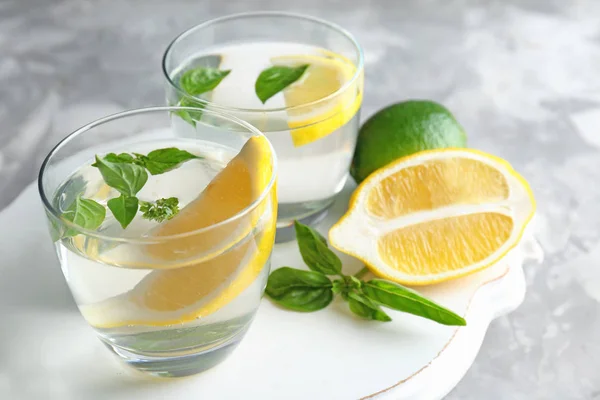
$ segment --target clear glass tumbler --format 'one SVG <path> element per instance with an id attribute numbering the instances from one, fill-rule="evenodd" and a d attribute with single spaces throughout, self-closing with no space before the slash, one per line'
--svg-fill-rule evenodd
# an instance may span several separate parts
<path id="1" fill-rule="evenodd" d="M 295 14 L 275 12 L 258 12 L 233 15 L 209 21 L 196 26 L 179 35 L 168 47 L 163 58 L 163 70 L 166 80 L 167 100 L 169 105 L 189 105 L 208 110 L 222 110 L 252 124 L 263 132 L 271 142 L 277 154 L 279 164 L 277 242 L 292 239 L 290 227 L 295 219 L 307 224 L 315 224 L 345 185 L 359 127 L 359 118 L 363 89 L 363 51 L 351 34 L 337 25 L 315 18 Z M 300 79 L 263 103 L 256 94 L 255 82 L 261 71 L 275 65 L 295 66 L 309 65 Z M 207 91 L 194 93 L 181 82 L 189 71 L 203 68 L 230 72 L 215 87 Z"/>
<path id="2" fill-rule="evenodd" d="M 124 112 L 95 121 L 70 134 L 48 154 L 39 172 L 39 189 L 62 270 L 79 309 L 104 344 L 129 365 L 157 376 L 184 376 L 205 370 L 220 362 L 244 336 L 259 305 L 268 276 L 276 226 L 276 158 L 271 145 L 255 127 L 234 117 L 206 110 L 205 119 L 194 126 L 181 123 L 180 114 L 196 110 L 188 108 L 156 107 Z M 121 223 L 129 219 L 125 229 Z"/>

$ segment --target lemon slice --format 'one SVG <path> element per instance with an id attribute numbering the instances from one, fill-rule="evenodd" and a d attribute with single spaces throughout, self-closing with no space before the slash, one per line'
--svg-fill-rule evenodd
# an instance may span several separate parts
<path id="1" fill-rule="evenodd" d="M 160 244 L 148 246 L 147 250 L 152 256 L 168 261 L 187 251 L 193 254 L 221 247 L 227 249 L 216 256 L 185 267 L 155 270 L 146 275 L 130 291 L 98 303 L 81 307 L 82 314 L 94 327 L 103 328 L 137 325 L 154 326 L 164 326 L 188 322 L 211 314 L 229 303 L 245 290 L 256 278 L 267 263 L 274 242 L 276 214 L 275 203 L 275 185 L 269 195 L 263 198 L 251 214 L 220 225 L 202 234 L 176 238 Z M 158 237 L 189 232 L 227 220 L 256 201 L 269 184 L 273 172 L 269 145 L 265 137 L 252 137 L 233 160 L 214 178 L 197 199 L 187 205 L 177 216 L 161 225 L 152 235 Z M 250 224 L 252 229 L 248 231 L 239 228 Z M 242 236 L 232 233 L 247 232 Z M 235 237 L 235 242 L 227 241 Z"/>
<path id="2" fill-rule="evenodd" d="M 375 274 L 400 283 L 414 285 L 432 284 L 470 274 L 493 264 L 519 243 L 525 228 L 535 212 L 535 201 L 529 185 L 506 161 L 479 151 L 467 149 L 447 149 L 421 152 L 401 159 L 374 172 L 357 188 L 350 202 L 349 210 L 329 232 L 330 243 L 339 250 L 362 260 Z"/>
<path id="3" fill-rule="evenodd" d="M 323 51 L 323 55 L 294 55 L 274 57 L 270 61 L 275 65 L 297 66 L 305 64 L 310 64 L 308 68 L 301 79 L 283 91 L 286 107 L 293 107 L 305 105 L 325 98 L 333 94 L 350 81 L 356 72 L 356 68 L 353 63 L 343 57 L 330 52 Z M 356 114 L 362 103 L 362 83 L 363 79 L 362 74 L 352 85 L 341 93 L 312 106 L 288 110 L 288 125 L 291 130 L 292 139 L 294 146 L 299 147 L 313 142 L 328 135 L 345 124 Z"/>
<path id="4" fill-rule="evenodd" d="M 240 152 L 207 186 L 197 198 L 180 211 L 176 217 L 162 224 L 150 234 L 155 237 L 169 236 L 196 231 L 209 226 L 213 226 L 210 231 L 147 246 L 146 250 L 153 258 L 170 261 L 178 260 L 177 266 L 196 264 L 228 249 L 253 229 L 264 210 L 264 204 L 259 205 L 253 212 L 230 222 L 222 222 L 242 211 L 258 198 L 269 183 L 272 175 L 272 161 L 269 156 L 270 146 L 264 137 L 251 137 Z"/>

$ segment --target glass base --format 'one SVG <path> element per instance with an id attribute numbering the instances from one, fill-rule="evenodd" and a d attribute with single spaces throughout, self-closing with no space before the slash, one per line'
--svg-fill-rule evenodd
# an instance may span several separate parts
<path id="1" fill-rule="evenodd" d="M 230 340 L 217 347 L 214 347 L 208 350 L 203 349 L 195 353 L 188 351 L 184 355 L 168 356 L 146 355 L 132 352 L 115 345 L 102 341 L 106 346 L 122 360 L 128 365 L 142 372 L 159 377 L 183 377 L 203 372 L 215 366 L 223 361 L 237 346 L 247 331 L 244 330 Z"/>
<path id="2" fill-rule="evenodd" d="M 295 230 L 293 225 L 296 220 L 306 225 L 313 226 L 320 222 L 326 216 L 328 208 L 334 203 L 336 195 L 326 199 L 309 202 L 295 203 L 282 203 L 278 204 L 278 215 L 276 236 L 275 243 L 282 243 L 296 239 Z"/>

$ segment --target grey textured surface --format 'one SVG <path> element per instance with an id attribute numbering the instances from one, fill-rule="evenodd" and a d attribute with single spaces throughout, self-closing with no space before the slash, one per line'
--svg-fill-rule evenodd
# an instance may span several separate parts
<path id="1" fill-rule="evenodd" d="M 469 132 L 470 145 L 506 157 L 531 183 L 538 201 L 537 235 L 547 255 L 543 265 L 527 267 L 528 295 L 518 311 L 493 322 L 475 364 L 448 399 L 600 399 L 600 208 L 600 1 L 529 0 L 493 1 L 457 0 L 441 1 L 331 0 L 188 1 L 178 0 L 64 1 L 0 0 L 0 209 L 8 205 L 34 178 L 46 152 L 71 130 L 94 118 L 127 108 L 164 103 L 160 63 L 161 53 L 172 37 L 189 26 L 222 14 L 261 9 L 298 11 L 330 19 L 353 31 L 366 50 L 366 90 L 363 115 L 367 116 L 387 104 L 407 98 L 431 98 L 446 104 Z"/>

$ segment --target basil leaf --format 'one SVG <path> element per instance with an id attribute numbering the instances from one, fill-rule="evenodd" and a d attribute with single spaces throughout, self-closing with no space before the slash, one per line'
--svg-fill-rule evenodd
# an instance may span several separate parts
<path id="1" fill-rule="evenodd" d="M 318 272 L 298 270 L 288 267 L 283 267 L 276 270 L 269 276 L 265 292 L 274 302 L 285 308 L 297 311 L 306 312 L 316 311 L 324 308 L 333 301 L 332 283 L 326 276 Z"/>
<path id="2" fill-rule="evenodd" d="M 117 198 L 110 199 L 107 203 L 108 208 L 109 208 L 117 221 L 119 222 L 124 230 L 131 222 L 134 218 L 138 210 L 138 201 L 137 197 L 130 197 L 122 195 Z"/>
<path id="3" fill-rule="evenodd" d="M 135 161 L 134 157 L 127 153 L 122 153 L 118 154 L 114 153 L 107 153 L 103 158 L 104 160 L 115 163 L 134 163 Z M 93 163 L 92 166 L 94 167 L 98 167 L 97 163 Z"/>
<path id="4" fill-rule="evenodd" d="M 193 126 L 196 127 L 196 122 L 201 120 L 202 116 L 202 111 L 205 107 L 205 103 L 200 101 L 193 100 L 183 96 L 179 102 L 178 106 L 185 107 L 189 107 L 196 108 L 198 111 L 179 110 L 174 112 L 174 114 L 178 115 L 185 121 L 189 123 Z"/>
<path id="5" fill-rule="evenodd" d="M 193 159 L 198 159 L 199 157 L 186 151 L 172 147 L 170 148 L 165 148 L 152 151 L 148 155 L 143 158 L 144 165 L 149 172 L 153 175 L 156 175 L 164 173 L 176 168 L 183 162 Z"/>
<path id="6" fill-rule="evenodd" d="M 121 153 L 117 155 L 117 154 L 113 153 L 109 153 L 103 158 L 107 161 L 115 163 L 133 163 L 134 161 L 134 157 L 127 153 Z"/>
<path id="7" fill-rule="evenodd" d="M 189 94 L 195 96 L 212 90 L 217 87 L 220 82 L 232 71 L 230 70 L 220 70 L 216 68 L 200 67 L 185 72 L 180 78 L 179 83 L 184 90 Z"/>
<path id="8" fill-rule="evenodd" d="M 148 160 L 147 156 L 139 153 L 133 152 L 132 154 L 135 156 L 134 163 L 144 168 L 146 168 L 146 164 Z"/>
<path id="9" fill-rule="evenodd" d="M 416 292 L 395 283 L 379 279 L 375 279 L 364 283 L 362 287 L 363 293 L 374 302 L 396 310 L 408 313 L 429 319 L 445 325 L 455 325 L 462 326 L 466 325 L 466 321 L 455 313 L 425 298 Z"/>
<path id="10" fill-rule="evenodd" d="M 332 282 L 332 292 L 335 294 L 343 293 L 347 290 L 347 286 L 344 280 L 340 279 L 339 279 Z"/>
<path id="11" fill-rule="evenodd" d="M 328 248 L 326 240 L 317 232 L 311 228 L 296 221 L 295 224 L 295 230 L 299 248 L 302 257 L 307 266 L 312 270 L 318 272 L 328 275 L 337 275 L 341 273 L 342 264 L 340 258 Z"/>
<path id="12" fill-rule="evenodd" d="M 322 236 L 319 232 L 313 229 L 311 229 L 312 232 L 315 237 L 316 238 L 322 242 L 325 246 L 329 246 L 328 245 L 326 238 Z"/>
<path id="13" fill-rule="evenodd" d="M 104 206 L 91 199 L 84 199 L 81 197 L 77 197 L 73 203 L 69 207 L 61 216 L 66 220 L 71 222 L 85 229 L 91 230 L 95 230 L 101 225 L 105 218 L 106 211 Z M 73 229 L 68 229 L 63 236 L 68 237 L 77 235 L 79 232 Z"/>
<path id="14" fill-rule="evenodd" d="M 360 289 L 363 283 L 364 282 L 354 276 L 350 275 L 352 276 L 349 276 L 349 284 L 352 285 L 353 288 Z"/>
<path id="15" fill-rule="evenodd" d="M 309 66 L 308 64 L 295 67 L 283 66 L 274 66 L 266 69 L 261 72 L 255 83 L 255 90 L 256 94 L 263 104 L 270 98 L 298 80 L 304 73 Z"/>
<path id="16" fill-rule="evenodd" d="M 146 170 L 142 167 L 136 164 L 120 163 L 115 163 L 99 158 L 97 155 L 95 165 L 100 171 L 106 184 L 120 192 L 122 194 L 129 197 L 134 197 L 145 184 L 148 178 Z"/>
<path id="17" fill-rule="evenodd" d="M 370 299 L 363 295 L 355 292 L 348 292 L 348 301 L 350 310 L 355 314 L 363 318 L 370 320 L 375 320 L 385 322 L 391 321 L 391 319 L 377 304 L 373 303 Z"/>

